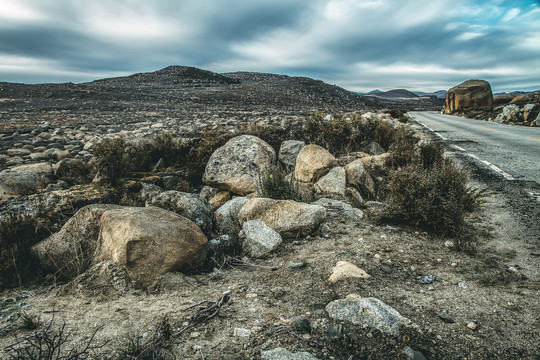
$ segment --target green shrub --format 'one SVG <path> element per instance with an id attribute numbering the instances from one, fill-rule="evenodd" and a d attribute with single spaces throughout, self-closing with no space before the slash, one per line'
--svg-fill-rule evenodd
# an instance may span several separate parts
<path id="1" fill-rule="evenodd" d="M 287 177 L 285 169 L 279 165 L 274 165 L 273 167 L 261 173 L 258 184 L 260 195 L 263 197 L 281 200 L 287 200 L 304 201 L 295 181 L 291 177 Z"/>
<path id="2" fill-rule="evenodd" d="M 438 143 L 434 142 L 427 142 L 420 147 L 420 156 L 421 162 L 424 168 L 425 169 L 429 169 L 433 167 L 437 164 L 443 161 L 443 153 L 442 149 Z"/>
<path id="3" fill-rule="evenodd" d="M 128 171 L 137 172 L 146 172 L 152 170 L 159 160 L 163 159 L 166 167 L 179 165 L 187 155 L 188 149 L 182 146 L 174 139 L 169 132 L 163 132 L 150 139 L 134 142 L 129 144 L 126 149 L 126 163 Z"/>
<path id="4" fill-rule="evenodd" d="M 388 213 L 390 218 L 417 226 L 438 234 L 453 236 L 458 234 L 463 226 L 465 213 L 472 210 L 474 206 L 474 197 L 472 191 L 467 185 L 467 175 L 461 170 L 448 158 L 433 164 L 432 168 L 426 168 L 421 164 L 408 165 L 400 171 L 393 174 L 391 180 Z"/>
<path id="5" fill-rule="evenodd" d="M 104 184 L 118 185 L 121 177 L 125 172 L 125 161 L 126 143 L 123 138 L 104 138 L 94 146 L 93 152 L 94 158 L 94 164 L 98 174 L 101 176 L 100 182 Z"/>

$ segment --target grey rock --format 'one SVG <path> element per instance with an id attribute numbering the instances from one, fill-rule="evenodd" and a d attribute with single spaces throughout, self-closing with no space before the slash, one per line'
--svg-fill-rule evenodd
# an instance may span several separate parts
<path id="1" fill-rule="evenodd" d="M 51 184 L 47 185 L 46 190 L 47 191 L 52 191 L 65 190 L 69 188 L 69 186 L 65 181 L 61 180 L 60 180 L 55 184 Z"/>
<path id="2" fill-rule="evenodd" d="M 109 205 L 97 204 L 83 207 L 72 217 L 65 224 L 60 231 L 54 234 L 32 247 L 32 254 L 37 257 L 42 267 L 53 273 L 60 272 L 61 274 L 70 278 L 80 274 L 93 261 L 96 250 L 98 247 L 99 221 L 103 213 L 109 210 L 122 208 L 117 205 Z"/>
<path id="3" fill-rule="evenodd" d="M 204 199 L 197 194 L 188 193 L 170 190 L 158 194 L 149 201 L 149 204 L 177 213 L 189 219 L 199 226 L 203 231 L 208 232 L 212 231 L 214 228 L 214 219 L 213 210 L 209 202 Z"/>
<path id="4" fill-rule="evenodd" d="M 262 351 L 261 354 L 262 360 L 318 360 L 317 358 L 307 352 L 303 352 L 293 353 L 283 348 L 277 348 L 272 350 L 266 351 Z"/>
<path id="5" fill-rule="evenodd" d="M 226 234 L 230 236 L 234 239 L 236 239 L 239 231 L 241 230 L 241 226 L 238 217 L 238 215 L 241 209 L 248 200 L 247 198 L 243 197 L 238 197 L 228 201 L 223 205 L 215 211 L 216 227 L 220 234 Z"/>
<path id="6" fill-rule="evenodd" d="M 331 318 L 337 320 L 342 320 L 350 322 L 356 325 L 364 325 L 378 330 L 386 334 L 395 336 L 399 335 L 399 325 L 409 325 L 410 321 L 402 316 L 393 308 L 387 305 L 377 298 L 363 298 L 356 294 L 352 294 L 343 299 L 333 301 L 326 306 L 326 310 Z"/>
<path id="7" fill-rule="evenodd" d="M 290 200 L 277 200 L 265 198 L 252 198 L 247 201 L 238 214 L 238 219 L 242 224 L 246 221 L 257 219 L 261 219 L 270 227 L 279 233 L 282 237 L 295 238 L 299 235 L 308 235 L 318 228 L 322 221 L 326 219 L 326 210 L 323 206 L 301 203 Z"/>
<path id="8" fill-rule="evenodd" d="M 205 185 L 201 190 L 199 195 L 208 201 L 214 197 L 217 193 L 221 191 L 220 189 L 208 186 Z"/>
<path id="9" fill-rule="evenodd" d="M 250 220 L 252 221 L 247 221 L 243 224 L 242 228 L 243 250 L 250 256 L 256 258 L 260 258 L 268 256 L 272 252 L 279 247 L 282 242 L 281 235 L 269 227 L 261 220 Z"/>
<path id="10" fill-rule="evenodd" d="M 402 353 L 406 356 L 407 356 L 409 360 L 426 360 L 425 356 L 420 352 L 418 351 L 416 351 L 411 348 L 407 346 L 403 348 Z"/>
<path id="11" fill-rule="evenodd" d="M 27 172 L 34 173 L 42 179 L 44 183 L 48 183 L 53 176 L 54 172 L 51 164 L 46 162 L 31 164 L 26 165 L 22 165 L 12 168 L 12 170 L 17 171 Z"/>
<path id="12" fill-rule="evenodd" d="M 0 172 L 0 197 L 4 196 L 7 197 L 17 196 L 33 194 L 46 185 L 43 179 L 35 173 L 23 171 L 11 170 L 4 170 Z"/>
<path id="13" fill-rule="evenodd" d="M 26 156 L 31 154 L 31 151 L 26 149 L 12 148 L 13 149 L 9 149 L 6 151 L 7 155 L 14 157 L 15 156 Z"/>
<path id="14" fill-rule="evenodd" d="M 369 154 L 374 155 L 380 155 L 385 153 L 386 152 L 384 148 L 377 143 L 375 142 L 371 142 L 371 143 L 367 145 L 366 149 Z"/>
<path id="15" fill-rule="evenodd" d="M 348 204 L 344 202 L 327 198 L 323 198 L 311 203 L 314 205 L 319 205 L 325 207 L 329 216 L 342 216 L 356 221 L 360 221 L 363 218 L 364 214 L 362 210 L 355 208 Z"/>
<path id="16" fill-rule="evenodd" d="M 275 152 L 271 146 L 257 137 L 249 135 L 242 135 L 229 140 L 224 146 L 217 149 L 210 158 L 207 164 L 203 178 L 203 182 L 207 185 L 215 187 L 241 195 L 246 195 L 257 191 L 257 184 L 261 172 L 270 168 L 275 161 L 276 157 Z"/>
<path id="17" fill-rule="evenodd" d="M 518 121 L 520 113 L 520 110 L 518 106 L 514 104 L 510 104 L 505 106 L 502 111 L 494 120 L 496 122 L 503 123 L 514 122 Z"/>
<path id="18" fill-rule="evenodd" d="M 346 188 L 346 174 L 344 168 L 340 167 L 334 167 L 325 175 L 318 180 L 315 184 L 315 189 L 317 193 L 330 194 L 336 194 L 341 196 L 345 196 Z"/>
<path id="19" fill-rule="evenodd" d="M 287 140 L 282 142 L 278 155 L 278 159 L 284 164 L 291 167 L 294 167 L 296 163 L 296 159 L 298 155 L 301 150 L 305 145 L 305 141 L 291 140 Z"/>

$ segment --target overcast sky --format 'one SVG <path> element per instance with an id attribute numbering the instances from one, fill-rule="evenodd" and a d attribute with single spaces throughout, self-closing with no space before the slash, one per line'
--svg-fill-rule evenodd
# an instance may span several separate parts
<path id="1" fill-rule="evenodd" d="M 540 90 L 540 1 L 510 0 L 79 0 L 0 0 L 0 81 L 35 83 L 44 82 L 82 82 L 107 77 L 152 71 L 171 65 L 194 66 L 218 72 L 251 71 L 311 77 L 355 91 L 367 91 L 375 89 L 445 90 L 468 79 L 484 79 L 490 82 L 494 91 Z"/>

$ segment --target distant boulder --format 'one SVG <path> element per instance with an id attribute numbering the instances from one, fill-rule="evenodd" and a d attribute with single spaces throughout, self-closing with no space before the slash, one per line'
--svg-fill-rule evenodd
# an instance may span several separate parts
<path id="1" fill-rule="evenodd" d="M 493 96 L 490 84 L 486 81 L 482 80 L 468 80 L 452 88 L 447 92 L 444 112 L 447 114 L 451 114 L 468 109 L 490 107 L 493 103 Z"/>

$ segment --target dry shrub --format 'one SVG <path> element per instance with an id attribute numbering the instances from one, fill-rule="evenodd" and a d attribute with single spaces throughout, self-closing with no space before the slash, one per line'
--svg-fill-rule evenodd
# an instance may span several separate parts
<path id="1" fill-rule="evenodd" d="M 104 138 L 93 147 L 94 165 L 98 173 L 101 177 L 101 181 L 103 184 L 118 185 L 121 177 L 125 172 L 125 153 L 127 144 L 123 138 Z"/>
<path id="2" fill-rule="evenodd" d="M 467 186 L 467 175 L 449 159 L 444 159 L 433 164 L 432 168 L 425 168 L 422 164 L 418 163 L 406 166 L 400 171 L 393 174 L 391 179 L 388 214 L 392 219 L 423 228 L 434 233 L 452 236 L 456 235 L 463 229 L 465 212 L 473 210 L 474 204 L 474 198 L 472 190 Z"/>

